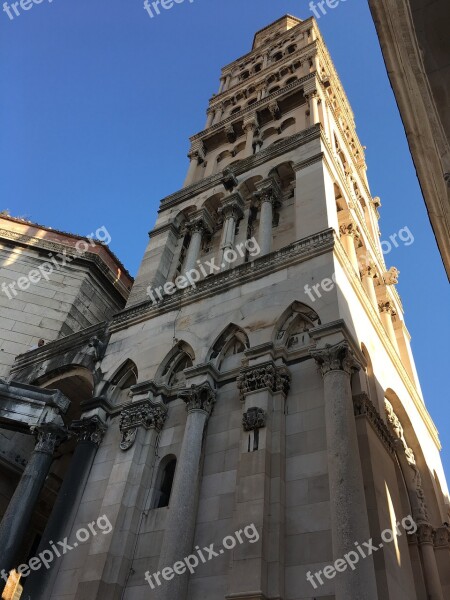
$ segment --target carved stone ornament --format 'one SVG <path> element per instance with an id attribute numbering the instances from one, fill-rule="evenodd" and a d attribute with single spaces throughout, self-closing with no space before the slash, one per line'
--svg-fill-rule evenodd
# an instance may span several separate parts
<path id="1" fill-rule="evenodd" d="M 154 402 L 150 398 L 127 405 L 122 411 L 120 417 L 120 429 L 122 436 L 120 447 L 123 450 L 127 450 L 132 447 L 136 438 L 138 428 L 141 426 L 147 429 L 155 429 L 158 433 L 162 429 L 166 420 L 168 410 L 166 406 L 159 402 Z"/>
<path id="2" fill-rule="evenodd" d="M 275 102 L 270 103 L 268 107 L 273 119 L 279 119 L 281 116 L 281 111 L 277 101 L 273 101 Z"/>
<path id="3" fill-rule="evenodd" d="M 107 428 L 106 424 L 96 415 L 91 418 L 78 420 L 73 422 L 70 427 L 70 431 L 74 434 L 78 442 L 88 441 L 98 446 L 100 445 L 102 441 Z"/>
<path id="4" fill-rule="evenodd" d="M 415 456 L 413 450 L 409 447 L 405 438 L 403 428 L 395 412 L 391 403 L 385 398 L 385 408 L 388 422 L 391 426 L 394 433 L 397 439 L 395 443 L 398 454 L 403 453 L 412 472 L 412 484 L 415 491 L 417 502 L 417 508 L 414 509 L 414 519 L 418 522 L 429 522 L 429 517 L 428 510 L 426 505 L 421 476 L 420 472 L 417 466 Z"/>
<path id="5" fill-rule="evenodd" d="M 397 268 L 393 267 L 391 267 L 388 271 L 383 274 L 383 279 L 386 285 L 394 285 L 398 284 L 398 279 L 400 272 Z"/>
<path id="6" fill-rule="evenodd" d="M 258 365 L 242 369 L 237 379 L 237 386 L 240 392 L 242 402 L 245 398 L 245 395 L 251 392 L 269 389 L 272 393 L 281 392 L 287 397 L 290 387 L 290 375 L 286 367 L 276 367 L 272 361 Z"/>
<path id="7" fill-rule="evenodd" d="M 332 346 L 328 344 L 323 349 L 315 349 L 310 351 L 310 355 L 313 357 L 320 368 L 323 376 L 324 375 L 331 371 L 344 371 L 350 375 L 355 371 L 359 370 L 360 366 L 349 346 L 348 342 L 344 340 Z"/>
<path id="8" fill-rule="evenodd" d="M 244 431 L 253 431 L 262 428 L 266 427 L 266 412 L 261 408 L 256 407 L 252 407 L 246 411 L 243 415 L 243 425 Z"/>
<path id="9" fill-rule="evenodd" d="M 238 186 L 238 181 L 236 177 L 230 168 L 225 168 L 223 171 L 223 175 L 221 181 L 222 184 L 226 190 L 227 191 L 231 192 L 234 188 Z"/>
<path id="10" fill-rule="evenodd" d="M 199 164 L 200 163 L 204 162 L 205 156 L 205 149 L 202 140 L 194 142 L 188 154 L 188 158 L 191 160 L 197 160 Z"/>
<path id="11" fill-rule="evenodd" d="M 207 381 L 206 383 L 199 385 L 192 385 L 190 389 L 184 390 L 179 393 L 179 397 L 185 402 L 188 413 L 195 411 L 203 411 L 210 415 L 213 409 L 216 399 L 216 392 Z"/>
<path id="12" fill-rule="evenodd" d="M 373 278 L 377 278 L 378 276 L 377 270 L 375 264 L 371 261 L 367 262 L 369 263 L 360 264 L 360 274 L 362 278 L 367 277 Z"/>

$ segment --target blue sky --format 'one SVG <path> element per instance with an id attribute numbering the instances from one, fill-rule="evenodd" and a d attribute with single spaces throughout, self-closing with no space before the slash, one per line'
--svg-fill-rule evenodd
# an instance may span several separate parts
<path id="1" fill-rule="evenodd" d="M 147 245 L 147 234 L 154 224 L 160 199 L 181 187 L 187 168 L 188 137 L 203 129 L 208 98 L 217 91 L 221 67 L 250 50 L 254 32 L 288 12 L 304 19 L 311 16 L 307 0 L 188 0 L 152 19 L 144 11 L 143 0 L 47 0 L 11 20 L 0 11 L 0 208 L 9 208 L 12 214 L 67 231 L 87 235 L 104 224 L 112 236 L 111 247 L 134 275 Z M 450 411 L 444 378 L 448 371 L 449 296 L 446 278 L 427 216 L 395 101 L 388 80 L 366 0 L 345 0 L 318 21 L 356 116 L 357 130 L 362 143 L 367 146 L 368 175 L 372 193 L 382 198 L 381 225 L 382 240 L 406 226 L 414 235 L 414 244 L 395 248 L 385 259 L 401 271 L 398 289 L 402 297 L 416 361 L 427 405 L 440 431 L 446 472 L 450 474 Z"/>

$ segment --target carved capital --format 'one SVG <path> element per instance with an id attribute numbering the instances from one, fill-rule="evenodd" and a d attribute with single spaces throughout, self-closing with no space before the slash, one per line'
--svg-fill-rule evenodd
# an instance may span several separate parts
<path id="1" fill-rule="evenodd" d="M 186 225 L 187 231 L 188 229 L 191 233 L 198 232 L 202 233 L 204 232 L 208 233 L 212 233 L 214 229 L 214 223 L 212 218 L 209 212 L 206 208 L 201 208 L 192 215 L 189 221 Z"/>
<path id="2" fill-rule="evenodd" d="M 340 226 L 339 229 L 341 235 L 345 235 L 354 237 L 356 241 L 360 238 L 360 234 L 356 224 L 352 221 L 349 222 Z"/>
<path id="3" fill-rule="evenodd" d="M 261 408 L 256 407 L 252 407 L 247 410 L 243 415 L 243 425 L 244 431 L 252 431 L 266 427 L 266 412 Z"/>
<path id="4" fill-rule="evenodd" d="M 258 128 L 258 120 L 256 116 L 257 115 L 252 115 L 246 118 L 245 117 L 243 124 L 242 129 L 243 127 L 244 132 L 253 131 Z"/>
<path id="5" fill-rule="evenodd" d="M 35 427 L 33 431 L 36 437 L 36 445 L 34 451 L 46 454 L 52 456 L 57 448 L 67 437 L 66 429 L 43 425 Z"/>
<path id="6" fill-rule="evenodd" d="M 225 199 L 222 204 L 218 210 L 219 215 L 222 215 L 225 219 L 229 218 L 233 218 L 237 221 L 239 219 L 243 217 L 244 203 L 243 199 L 239 193 L 235 193 Z"/>
<path id="7" fill-rule="evenodd" d="M 369 262 L 364 262 L 360 261 L 359 266 L 360 264 L 360 274 L 362 278 L 367 277 L 372 278 L 376 278 L 378 277 L 378 273 L 376 267 L 376 266 L 372 260 L 367 261 Z"/>
<path id="8" fill-rule="evenodd" d="M 257 203 L 261 204 L 265 202 L 269 202 L 274 206 L 280 202 L 281 198 L 281 188 L 276 178 L 274 177 L 268 177 L 268 178 L 256 184 L 257 189 L 254 193 L 253 196 L 257 202 Z"/>
<path id="9" fill-rule="evenodd" d="M 192 385 L 190 389 L 180 392 L 179 397 L 185 402 L 188 413 L 195 411 L 203 411 L 209 416 L 212 412 L 216 399 L 216 393 L 209 383 L 205 383 L 200 385 Z"/>
<path id="10" fill-rule="evenodd" d="M 395 309 L 390 301 L 380 301 L 378 304 L 379 312 L 382 313 L 387 313 L 391 315 L 391 316 L 395 316 L 397 314 Z"/>
<path id="11" fill-rule="evenodd" d="M 383 274 L 383 279 L 385 284 L 388 285 L 394 285 L 398 284 L 398 279 L 400 272 L 397 268 L 393 267 L 391 267 L 388 271 Z"/>
<path id="12" fill-rule="evenodd" d="M 268 389 L 273 393 L 282 392 L 286 397 L 290 388 L 290 375 L 286 367 L 278 367 L 272 362 L 267 362 L 255 366 L 242 369 L 237 379 L 237 386 L 240 392 L 242 402 L 248 393 Z"/>
<path id="13" fill-rule="evenodd" d="M 154 429 L 158 432 L 162 430 L 167 417 L 168 408 L 160 402 L 155 402 L 149 398 L 141 401 L 129 404 L 121 411 L 119 427 L 122 435 L 120 446 L 121 450 L 127 450 L 132 447 L 136 438 L 138 428 L 142 426 L 147 430 Z"/>
<path id="14" fill-rule="evenodd" d="M 205 157 L 206 154 L 204 145 L 202 141 L 200 140 L 196 140 L 192 145 L 190 150 L 188 154 L 188 158 L 191 160 L 197 160 L 199 164 L 200 163 L 204 161 Z"/>
<path id="15" fill-rule="evenodd" d="M 70 425 L 70 430 L 79 442 L 89 441 L 98 446 L 100 445 L 107 429 L 106 424 L 96 415 L 87 419 L 76 420 Z"/>
<path id="16" fill-rule="evenodd" d="M 435 530 L 434 543 L 435 547 L 449 547 L 450 543 L 450 527 L 444 523 L 443 525 Z"/>
<path id="17" fill-rule="evenodd" d="M 343 371 L 350 374 L 360 369 L 360 366 L 349 346 L 348 342 L 345 340 L 333 346 L 327 344 L 324 348 L 311 350 L 310 355 L 315 359 L 321 370 L 323 376 L 332 371 Z"/>
<path id="18" fill-rule="evenodd" d="M 431 524 L 427 523 L 419 523 L 417 533 L 418 540 L 420 545 L 427 544 L 434 545 L 434 529 Z"/>

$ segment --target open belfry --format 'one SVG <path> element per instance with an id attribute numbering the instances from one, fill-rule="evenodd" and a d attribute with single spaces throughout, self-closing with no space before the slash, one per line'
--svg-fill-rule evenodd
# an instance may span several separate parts
<path id="1" fill-rule="evenodd" d="M 88 322 L 80 294 L 69 299 L 72 330 L 58 325 L 42 347 L 23 350 L 0 376 L 0 572 L 21 574 L 22 598 L 33 600 L 360 600 L 445 600 L 450 598 L 450 529 L 449 494 L 441 460 L 439 436 L 423 400 L 396 284 L 399 272 L 384 260 L 378 224 L 380 200 L 369 191 L 364 150 L 357 136 L 353 112 L 315 21 L 286 15 L 255 34 L 251 51 L 222 69 L 219 92 L 210 99 L 205 129 L 191 138 L 190 162 L 184 188 L 163 199 L 138 274 L 130 292 L 112 257 L 92 258 L 92 248 L 57 274 L 98 281 L 88 293 L 92 308 Z M 23 232 L 10 237 L 0 233 L 2 252 L 20 247 L 31 253 L 44 236 Z M 2 297 L 2 317 L 16 321 L 12 303 Z M 100 516 L 109 520 L 111 531 L 94 530 Z M 21 290 L 15 300 L 27 304 L 29 291 Z M 69 244 L 62 233 L 55 245 Z"/>

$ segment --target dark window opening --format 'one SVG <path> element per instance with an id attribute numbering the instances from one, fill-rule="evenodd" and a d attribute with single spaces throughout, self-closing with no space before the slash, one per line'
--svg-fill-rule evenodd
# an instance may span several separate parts
<path id="1" fill-rule="evenodd" d="M 155 508 L 161 508 L 169 506 L 169 503 L 173 484 L 175 471 L 176 467 L 176 459 L 171 459 L 166 465 L 163 470 L 160 477 L 160 483 L 159 490 L 157 490 Z"/>

